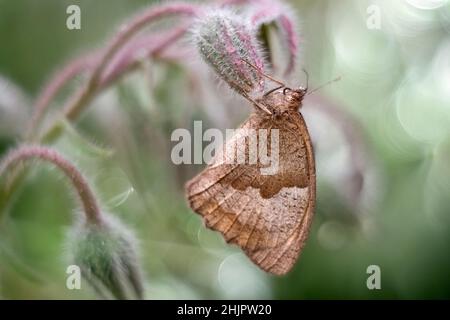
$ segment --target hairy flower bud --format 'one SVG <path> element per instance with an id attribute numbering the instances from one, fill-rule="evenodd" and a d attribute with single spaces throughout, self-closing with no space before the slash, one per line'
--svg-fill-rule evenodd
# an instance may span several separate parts
<path id="1" fill-rule="evenodd" d="M 257 44 L 255 35 L 252 29 L 243 18 L 228 10 L 217 10 L 211 13 L 207 13 L 193 26 L 194 39 L 202 57 L 229 86 L 240 94 L 247 95 L 253 92 L 264 90 L 264 79 L 261 74 L 264 70 L 264 64 Z"/>
<path id="2" fill-rule="evenodd" d="M 136 246 L 136 240 L 132 233 L 122 223 L 103 213 L 101 223 L 91 223 L 84 221 L 76 225 L 70 233 L 68 244 L 69 253 L 71 256 L 72 263 L 80 267 L 82 275 L 95 290 L 102 296 L 106 298 L 128 299 L 135 298 L 142 299 L 143 295 L 142 280 L 141 272 L 139 268 Z"/>

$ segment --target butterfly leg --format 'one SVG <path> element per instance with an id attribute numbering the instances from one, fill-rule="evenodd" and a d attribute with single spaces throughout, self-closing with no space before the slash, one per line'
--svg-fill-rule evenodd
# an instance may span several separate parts
<path id="1" fill-rule="evenodd" d="M 268 115 L 272 115 L 272 112 L 265 106 L 256 101 L 252 98 L 246 94 L 243 94 L 244 98 L 245 98 L 255 106 L 262 111 L 268 114 Z"/>
<path id="2" fill-rule="evenodd" d="M 274 88 L 263 94 L 265 95 L 263 95 L 264 97 L 267 96 L 273 92 L 278 90 L 284 87 L 284 85 L 280 85 L 280 86 Z"/>
<path id="3" fill-rule="evenodd" d="M 276 83 L 280 85 L 282 86 L 280 87 L 284 87 L 285 85 L 282 81 L 278 80 L 273 77 L 266 74 L 259 69 L 261 68 L 259 68 L 248 61 L 244 59 L 241 59 L 245 62 L 250 66 L 256 70 L 259 74 Z"/>

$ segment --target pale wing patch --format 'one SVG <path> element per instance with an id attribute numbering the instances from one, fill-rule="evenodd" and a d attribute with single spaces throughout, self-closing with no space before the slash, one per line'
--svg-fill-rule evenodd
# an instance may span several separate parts
<path id="1" fill-rule="evenodd" d="M 264 270 L 276 274 L 286 274 L 296 262 L 307 237 L 313 214 L 315 198 L 315 183 L 314 162 L 308 134 L 300 113 L 291 114 L 291 122 L 276 122 L 253 115 L 240 128 L 280 128 L 280 169 L 277 174 L 270 176 L 261 176 L 258 165 L 227 164 L 220 160 L 221 155 L 214 160 L 212 164 L 187 184 L 186 191 L 190 207 L 202 216 L 207 227 L 222 233 L 227 242 L 234 243 L 241 247 L 251 260 Z M 240 136 L 234 136 L 228 143 Z"/>

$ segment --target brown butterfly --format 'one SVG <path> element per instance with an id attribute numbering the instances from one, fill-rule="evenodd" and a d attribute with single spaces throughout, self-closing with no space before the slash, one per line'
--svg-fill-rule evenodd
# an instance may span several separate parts
<path id="1" fill-rule="evenodd" d="M 226 161 L 223 152 L 218 152 L 212 162 L 202 172 L 187 183 L 186 188 L 187 199 L 191 208 L 203 217 L 206 227 L 220 232 L 228 243 L 237 244 L 255 264 L 265 271 L 279 275 L 284 274 L 291 270 L 298 258 L 307 238 L 313 217 L 316 197 L 316 183 L 314 153 L 310 137 L 303 117 L 299 111 L 304 97 L 307 93 L 308 88 L 291 89 L 271 77 L 264 75 L 281 85 L 254 100 L 246 96 L 255 106 L 255 110 L 239 128 L 244 129 L 278 129 L 278 141 L 279 145 L 278 166 L 276 173 L 264 176 L 261 172 L 261 160 L 254 164 L 246 163 L 233 163 Z M 235 146 L 242 146 L 250 130 L 242 130 L 224 143 L 224 152 Z M 246 157 L 250 156 L 248 148 L 246 148 Z M 269 138 L 265 143 L 269 144 L 273 141 Z"/>

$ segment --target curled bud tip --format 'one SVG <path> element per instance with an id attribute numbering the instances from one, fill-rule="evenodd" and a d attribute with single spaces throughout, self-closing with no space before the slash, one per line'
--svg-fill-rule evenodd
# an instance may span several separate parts
<path id="1" fill-rule="evenodd" d="M 297 29 L 296 27 L 297 23 L 294 11 L 290 6 L 281 1 L 275 0 L 263 0 L 254 3 L 254 5 L 250 7 L 249 14 L 252 26 L 261 31 L 265 27 L 271 27 L 275 26 L 276 31 L 278 31 L 278 37 L 286 52 L 287 62 L 285 73 L 285 75 L 292 73 L 295 68 L 295 64 L 299 49 Z M 268 49 L 270 56 L 270 47 L 264 49 Z"/>

